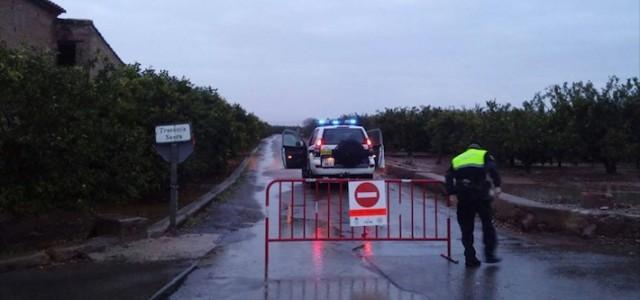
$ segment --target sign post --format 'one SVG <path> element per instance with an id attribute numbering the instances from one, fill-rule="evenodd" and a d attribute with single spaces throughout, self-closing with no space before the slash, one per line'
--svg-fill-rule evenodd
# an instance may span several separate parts
<path id="1" fill-rule="evenodd" d="M 170 172 L 170 201 L 169 205 L 170 215 L 170 231 L 175 231 L 176 225 L 176 218 L 178 203 L 178 173 L 177 175 L 178 164 L 186 160 L 193 151 L 194 143 L 191 134 L 191 128 L 190 124 L 175 124 L 173 125 L 164 125 L 155 127 L 156 139 L 156 143 L 155 147 L 157 152 L 167 161 L 171 163 Z"/>
<path id="2" fill-rule="evenodd" d="M 354 227 L 365 226 L 387 225 L 387 218 L 388 214 L 385 184 L 385 181 L 357 181 L 348 183 L 349 197 L 349 210 L 350 226 Z"/>

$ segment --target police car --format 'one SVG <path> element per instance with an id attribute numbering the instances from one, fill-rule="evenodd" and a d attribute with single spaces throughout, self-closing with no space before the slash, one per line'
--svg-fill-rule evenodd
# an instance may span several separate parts
<path id="1" fill-rule="evenodd" d="M 366 131 L 362 126 L 358 126 L 355 119 L 347 120 L 322 120 L 318 122 L 319 126 L 314 129 L 310 137 L 304 139 L 295 131 L 287 129 L 282 132 L 282 158 L 284 167 L 288 169 L 301 169 L 303 178 L 334 177 L 367 178 L 372 178 L 376 168 L 384 168 L 384 149 L 382 132 L 378 129 Z"/>

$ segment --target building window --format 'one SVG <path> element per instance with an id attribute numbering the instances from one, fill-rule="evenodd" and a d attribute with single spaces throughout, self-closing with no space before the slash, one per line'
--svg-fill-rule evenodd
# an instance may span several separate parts
<path id="1" fill-rule="evenodd" d="M 72 66 L 76 65 L 77 43 L 72 41 L 62 41 L 58 43 L 58 56 L 57 61 L 59 66 Z"/>

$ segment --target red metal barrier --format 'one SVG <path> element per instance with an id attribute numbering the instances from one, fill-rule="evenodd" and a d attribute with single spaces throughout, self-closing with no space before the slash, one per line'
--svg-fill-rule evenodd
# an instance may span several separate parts
<path id="1" fill-rule="evenodd" d="M 445 199 L 447 209 L 446 228 L 444 234 L 439 231 L 438 220 L 438 195 L 441 190 L 441 182 L 427 179 L 386 179 L 387 225 L 362 227 L 356 229 L 349 227 L 347 186 L 350 181 L 357 181 L 346 179 L 275 179 L 266 186 L 265 235 L 265 278 L 268 278 L 269 256 L 269 244 L 276 242 L 333 241 L 439 241 L 446 242 L 446 254 L 440 255 L 453 263 L 459 263 L 451 257 L 451 220 L 448 212 L 450 205 L 449 197 Z M 277 235 L 270 233 L 270 213 L 273 214 L 270 204 L 273 191 L 277 185 Z M 403 223 L 402 212 L 409 210 L 410 222 L 406 217 Z M 409 188 L 409 197 L 403 197 L 402 187 Z M 410 226 L 410 234 L 403 234 L 403 227 Z M 417 213 L 414 208 L 418 205 L 422 205 L 422 211 Z M 312 205 L 313 213 L 309 218 L 308 205 Z M 422 225 L 421 232 L 416 233 L 416 224 Z M 283 192 L 291 194 L 286 198 L 283 197 Z M 294 224 L 302 222 L 301 227 Z M 283 203 L 288 207 L 283 210 Z M 320 226 L 321 221 L 327 223 Z M 288 227 L 283 230 L 283 225 Z M 429 208 L 433 211 L 428 213 Z M 309 232 L 310 226 L 313 231 Z"/>

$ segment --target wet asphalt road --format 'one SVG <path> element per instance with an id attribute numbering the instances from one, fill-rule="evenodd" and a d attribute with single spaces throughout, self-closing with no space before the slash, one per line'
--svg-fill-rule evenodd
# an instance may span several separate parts
<path id="1" fill-rule="evenodd" d="M 279 139 L 275 138 L 265 143 L 253 158 L 250 168 L 242 182 L 223 202 L 213 205 L 194 226 L 187 228 L 186 232 L 222 233 L 218 248 L 202 260 L 198 267 L 170 298 L 175 299 L 261 299 L 640 299 L 640 259 L 637 254 L 616 254 L 590 250 L 560 240 L 523 238 L 508 232 L 499 231 L 499 255 L 505 260 L 499 265 L 483 265 L 479 268 L 468 270 L 461 264 L 451 264 L 439 256 L 446 250 L 444 242 L 332 242 L 328 241 L 271 243 L 268 279 L 264 281 L 264 244 L 265 228 L 264 213 L 270 216 L 270 237 L 277 237 L 279 231 L 283 238 L 305 234 L 326 237 L 328 232 L 332 237 L 352 235 L 347 221 L 343 220 L 341 232 L 338 210 L 340 198 L 337 189 L 320 193 L 316 202 L 313 188 L 294 185 L 293 190 L 295 200 L 291 212 L 293 222 L 291 226 L 286 222 L 292 193 L 290 185 L 273 188 L 270 208 L 264 207 L 265 187 L 274 178 L 299 178 L 299 170 L 283 170 L 280 158 Z M 434 212 L 434 200 L 429 197 L 423 204 L 417 201 L 414 208 L 415 224 L 410 224 L 411 209 L 407 200 L 398 205 L 391 201 L 390 237 L 398 237 L 396 214 L 403 214 L 403 234 L 410 234 L 413 227 L 415 237 L 435 235 L 435 216 L 428 214 L 426 222 L 422 223 L 421 212 Z M 446 235 L 446 217 L 452 216 L 453 258 L 462 259 L 462 250 L 454 211 L 443 208 L 441 202 L 438 212 L 438 236 Z M 476 248 L 481 253 L 481 236 L 478 223 L 476 227 Z M 410 197 L 411 190 L 405 188 L 402 192 L 403 199 Z M 277 193 L 282 195 L 283 203 L 278 209 Z M 316 210 L 320 216 L 317 230 L 314 216 Z M 326 221 L 327 210 L 332 211 L 330 224 Z M 379 234 L 385 236 L 387 227 L 381 227 Z M 302 220 L 301 211 L 307 214 L 307 223 Z M 283 221 L 278 224 L 278 211 Z M 396 186 L 390 193 L 399 193 Z M 330 205 L 327 200 L 328 194 L 332 196 Z M 300 200 L 307 197 L 306 205 Z"/>

